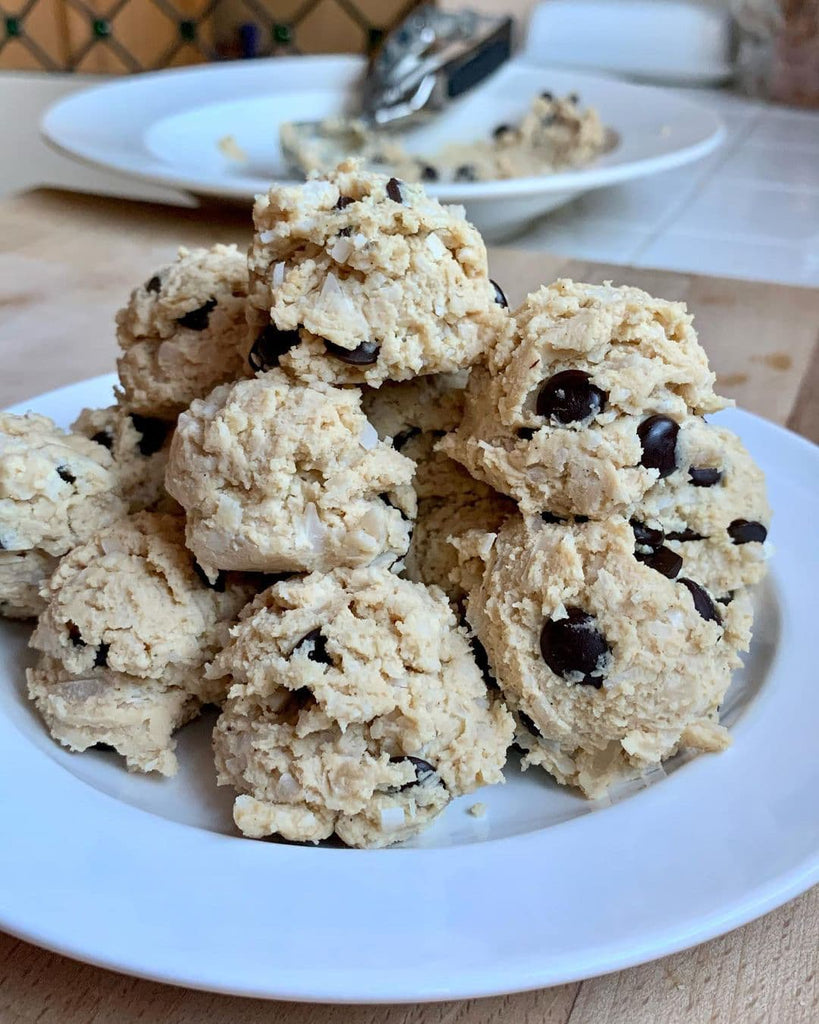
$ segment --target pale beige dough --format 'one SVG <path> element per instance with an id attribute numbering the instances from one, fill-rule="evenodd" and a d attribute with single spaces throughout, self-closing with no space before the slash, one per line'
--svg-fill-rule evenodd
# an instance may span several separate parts
<path id="1" fill-rule="evenodd" d="M 266 370 L 278 364 L 298 379 L 378 386 L 387 380 L 403 380 L 425 374 L 455 371 L 478 362 L 508 317 L 505 310 L 494 301 L 494 289 L 488 277 L 486 250 L 479 233 L 466 221 L 462 207 L 446 207 L 427 197 L 420 186 L 390 181 L 386 176 L 365 173 L 353 162 L 346 162 L 324 179 L 314 178 L 300 186 L 278 185 L 257 199 L 254 209 L 255 234 L 248 256 L 250 274 L 249 345 L 257 338 L 255 364 Z M 370 345 L 369 363 L 353 363 L 344 353 Z M 328 351 L 325 341 L 337 347 Z"/>
<path id="2" fill-rule="evenodd" d="M 101 744 L 112 747 L 123 757 L 129 770 L 173 776 L 178 770 L 174 734 L 180 727 L 198 715 L 202 702 L 182 687 L 168 684 L 161 680 L 130 676 L 105 669 L 93 669 L 85 673 L 71 674 L 56 659 L 43 655 L 35 668 L 27 671 L 29 697 L 35 704 L 53 738 L 72 751 L 81 752 Z"/>
<path id="3" fill-rule="evenodd" d="M 718 597 L 726 597 L 738 589 L 755 584 L 764 576 L 771 551 L 770 544 L 763 540 L 745 540 L 741 524 L 757 524 L 765 534 L 771 522 L 771 512 L 766 496 L 764 475 L 737 437 L 730 432 L 695 419 L 681 434 L 678 443 L 682 464 L 693 468 L 686 473 L 675 473 L 654 485 L 632 511 L 632 520 L 664 532 L 662 544 L 682 557 L 681 574 L 697 580 Z M 720 478 L 710 486 L 695 486 L 693 479 L 703 479 L 702 470 L 715 470 Z M 702 539 L 683 539 L 692 533 Z"/>
<path id="4" fill-rule="evenodd" d="M 381 847 L 412 837 L 433 821 L 451 798 L 503 780 L 501 772 L 512 735 L 512 720 L 502 703 L 491 701 L 466 639 L 440 591 L 402 580 L 383 568 L 319 573 L 273 586 L 244 611 L 230 643 L 210 667 L 217 677 L 229 672 L 234 682 L 213 736 L 219 782 L 238 790 L 233 816 L 242 832 L 255 838 L 275 833 L 289 840 L 317 841 L 335 834 L 352 846 Z M 415 766 L 408 757 L 427 763 Z"/>
<path id="5" fill-rule="evenodd" d="M 561 783 L 576 785 L 588 796 L 599 796 L 612 782 L 648 772 L 681 748 L 716 750 L 729 745 L 730 737 L 718 721 L 718 708 L 750 637 L 751 611 L 747 594 L 741 591 L 727 608 L 704 597 L 721 619 L 709 622 L 697 610 L 688 587 L 636 561 L 630 523 L 620 518 L 582 524 L 547 524 L 537 516 L 509 518 L 497 535 L 470 534 L 462 544 L 464 553 L 483 562 L 483 572 L 469 595 L 467 615 L 487 653 L 491 670 L 512 708 L 527 715 L 538 734 L 523 764 L 539 763 Z M 557 670 L 547 664 L 541 648 L 541 631 L 576 613 L 575 609 L 593 617 L 578 628 L 583 636 L 600 633 L 604 641 L 593 668 L 575 672 L 567 662 Z"/>
<path id="6" fill-rule="evenodd" d="M 473 141 L 447 145 L 435 152 L 415 156 L 405 148 L 400 135 L 374 130 L 359 119 L 329 118 L 315 126 L 285 122 L 280 127 L 280 139 L 286 157 L 306 175 L 316 171 L 328 173 L 343 159 L 354 156 L 362 160 L 369 170 L 383 171 L 388 166 L 391 172 L 408 181 L 481 181 L 539 175 L 588 164 L 607 147 L 607 133 L 595 108 L 581 108 L 578 98 L 571 96 L 560 98 L 544 93 L 533 100 L 530 108 L 519 122 L 495 126 L 491 138 L 478 138 Z"/>
<path id="7" fill-rule="evenodd" d="M 441 587 L 455 604 L 463 599 L 464 591 L 455 578 L 458 568 L 458 557 L 453 543 L 463 532 L 474 529 L 495 530 L 515 508 L 515 504 L 484 483 L 473 479 L 456 461 L 433 449 L 444 432 L 456 428 L 463 414 L 464 388 L 467 382 L 467 373 L 432 375 L 398 383 L 387 382 L 378 389 L 365 389 L 363 397 L 364 410 L 382 438 L 390 438 L 398 449 L 417 464 L 413 484 L 418 500 L 418 508 L 409 549 L 404 560 L 405 575 L 413 581 Z"/>
<path id="8" fill-rule="evenodd" d="M 171 736 L 173 729 L 193 715 L 202 703 L 223 700 L 227 681 L 205 676 L 204 666 L 226 643 L 231 622 L 259 588 L 241 578 L 220 579 L 217 587 L 207 586 L 184 545 L 184 522 L 180 517 L 144 512 L 115 522 L 64 556 L 43 591 L 46 603 L 30 642 L 41 655 L 39 665 L 28 673 L 30 693 L 56 739 L 78 750 L 102 741 L 113 746 L 128 759 L 129 766 L 171 774 L 176 767 Z"/>
<path id="9" fill-rule="evenodd" d="M 101 444 L 111 452 L 120 492 L 131 512 L 147 509 L 165 512 L 178 511 L 178 507 L 165 490 L 164 479 L 175 422 L 162 420 L 129 413 L 118 405 L 101 409 L 83 409 L 71 429 Z"/>
<path id="10" fill-rule="evenodd" d="M 58 557 L 46 553 L 36 548 L 22 551 L 0 551 L 0 615 L 14 619 L 27 619 L 36 618 L 45 605 L 40 593 L 40 588 L 51 574 L 59 561 Z"/>
<path id="11" fill-rule="evenodd" d="M 659 478 L 658 469 L 643 466 L 638 426 L 652 415 L 663 415 L 683 427 L 692 417 L 717 410 L 730 403 L 713 393 L 714 378 L 683 304 L 655 299 L 636 288 L 584 284 L 561 280 L 528 296 L 487 356 L 487 368 L 477 368 L 471 373 L 462 425 L 442 442 L 442 450 L 465 465 L 473 475 L 515 498 L 524 511 L 550 511 L 559 515 L 585 515 L 602 518 L 638 503 Z M 579 421 L 564 423 L 536 412 L 539 393 L 552 376 L 569 369 L 589 374 L 591 384 L 606 394 L 602 410 Z M 678 473 L 688 472 L 678 456 Z"/>
<path id="12" fill-rule="evenodd" d="M 205 400 L 197 401 L 180 418 L 172 445 L 166 478 L 167 489 L 187 511 L 187 542 L 204 568 L 268 571 L 326 571 L 336 566 L 394 561 L 407 551 L 415 500 L 411 486 L 414 464 L 380 439 L 360 408 L 360 392 L 317 383 L 311 386 L 294 382 L 278 369 L 258 378 L 218 388 Z"/>
<path id="13" fill-rule="evenodd" d="M 121 402 L 128 411 L 171 421 L 197 398 L 203 397 L 217 385 L 250 374 L 244 356 L 246 329 L 247 270 L 245 254 L 234 245 L 216 245 L 208 249 L 180 249 L 176 261 L 164 267 L 133 291 L 128 304 L 117 313 L 117 338 L 123 353 L 117 362 L 122 391 Z"/>
<path id="14" fill-rule="evenodd" d="M 0 569 L 0 611 L 10 618 L 26 618 L 38 613 L 42 606 L 37 591 L 61 555 L 125 512 L 112 459 L 106 448 L 79 435 L 65 432 L 46 417 L 30 413 L 24 416 L 0 413 L 0 553 L 4 557 Z"/>

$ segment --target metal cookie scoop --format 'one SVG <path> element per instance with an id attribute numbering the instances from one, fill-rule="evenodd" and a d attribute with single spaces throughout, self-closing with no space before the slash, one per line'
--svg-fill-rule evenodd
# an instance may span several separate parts
<path id="1" fill-rule="evenodd" d="M 303 167 L 301 156 L 306 148 L 330 144 L 354 154 L 369 129 L 395 131 L 444 109 L 449 101 L 467 92 L 485 79 L 510 57 L 512 18 L 481 15 L 473 11 L 443 12 L 428 2 L 416 9 L 386 37 L 379 51 L 370 63 L 359 93 L 360 110 L 345 118 L 288 123 L 280 136 L 285 158 L 298 167 Z"/>

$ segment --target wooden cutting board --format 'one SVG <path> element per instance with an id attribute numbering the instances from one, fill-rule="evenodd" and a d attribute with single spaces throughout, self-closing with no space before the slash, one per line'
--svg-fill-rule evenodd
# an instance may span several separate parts
<path id="1" fill-rule="evenodd" d="M 647 965 L 589 981 L 508 997 L 413 1007 L 333 1007 L 274 1003 L 187 991 L 131 978 L 79 964 L 0 934 L 0 1021 L 57 1024 L 126 1022 L 279 1024 L 539 1024 L 814 1024 L 819 1018 L 819 887 L 764 918 L 712 942 Z M 0 407 L 61 385 L 113 370 L 116 354 L 112 317 L 132 287 L 173 256 L 178 244 L 199 245 L 233 240 L 244 246 L 249 238 L 249 218 L 218 210 L 186 210 L 43 191 L 0 203 Z M 662 297 L 685 300 L 696 316 L 696 328 L 718 374 L 721 390 L 744 406 L 819 441 L 819 293 L 811 290 L 573 261 L 552 254 L 501 250 L 491 252 L 491 271 L 514 305 L 529 291 L 557 277 L 634 284 Z"/>

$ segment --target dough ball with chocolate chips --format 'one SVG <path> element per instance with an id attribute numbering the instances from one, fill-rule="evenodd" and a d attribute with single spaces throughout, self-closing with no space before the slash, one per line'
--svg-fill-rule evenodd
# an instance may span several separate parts
<path id="1" fill-rule="evenodd" d="M 355 162 L 344 162 L 326 178 L 313 178 L 302 185 L 277 185 L 257 200 L 254 210 L 255 235 L 248 257 L 250 273 L 250 364 L 255 371 L 280 365 L 296 378 L 337 383 L 365 383 L 377 387 L 387 380 L 403 380 L 425 374 L 456 371 L 480 360 L 508 315 L 498 302 L 488 276 L 486 249 L 478 232 L 466 221 L 462 207 L 444 206 L 426 196 L 422 187 L 380 175 L 364 173 Z"/>
<path id="2" fill-rule="evenodd" d="M 625 519 L 613 517 L 607 522 L 547 523 L 537 516 L 509 518 L 496 536 L 470 534 L 462 544 L 462 554 L 484 566 L 468 597 L 467 616 L 487 654 L 489 666 L 511 708 L 518 714 L 518 739 L 527 751 L 522 765 L 540 764 L 563 784 L 576 785 L 589 797 L 601 795 L 610 784 L 646 773 L 680 749 L 720 750 L 730 743 L 727 731 L 718 722 L 718 708 L 750 638 L 751 608 L 744 592 L 726 608 L 690 577 L 672 579 L 636 559 L 633 529 Z"/>
<path id="3" fill-rule="evenodd" d="M 502 703 L 490 700 L 467 640 L 440 591 L 402 580 L 385 569 L 337 570 L 277 584 L 259 596 L 243 613 L 230 642 L 208 671 L 231 676 L 234 685 L 213 735 L 219 781 L 236 789 L 235 822 L 248 837 L 278 835 L 290 840 L 315 842 L 335 834 L 350 846 L 381 847 L 412 837 L 432 822 L 453 797 L 502 780 L 501 772 L 512 735 L 512 720 Z"/>
<path id="4" fill-rule="evenodd" d="M 680 433 L 678 444 L 682 463 L 689 467 L 687 473 L 676 473 L 654 485 L 631 512 L 639 556 L 649 564 L 661 564 L 664 568 L 679 566 L 679 573 L 698 581 L 719 598 L 726 598 L 739 588 L 756 584 L 765 575 L 770 549 L 767 538 L 771 515 L 766 496 L 764 475 L 737 437 L 728 431 L 693 418 Z"/>
<path id="5" fill-rule="evenodd" d="M 713 392 L 714 378 L 684 305 L 656 299 L 635 288 L 581 284 L 563 279 L 528 296 L 488 354 L 487 365 L 471 372 L 462 425 L 442 442 L 442 449 L 488 483 L 515 498 L 524 511 L 604 517 L 638 502 L 657 481 L 687 473 L 683 452 L 677 446 L 678 433 L 691 417 L 720 409 L 727 403 Z"/>
<path id="6" fill-rule="evenodd" d="M 434 449 L 444 432 L 456 428 L 462 416 L 466 373 L 451 375 L 433 375 L 399 383 L 386 383 L 379 389 L 364 389 L 363 404 L 366 413 L 382 438 L 391 438 L 394 445 L 417 464 L 413 484 L 418 500 L 418 508 L 409 549 L 404 560 L 406 576 L 413 581 L 441 587 L 456 604 L 466 595 L 457 578 L 458 560 L 456 545 L 461 533 L 476 529 L 494 532 L 515 508 L 514 503 L 485 484 L 472 478 L 461 465 Z"/>
<path id="7" fill-rule="evenodd" d="M 28 618 L 38 614 L 43 605 L 38 590 L 54 567 L 58 558 L 126 511 L 110 453 L 105 447 L 80 435 L 63 431 L 46 417 L 30 413 L 24 416 L 0 413 L 0 613 L 10 618 Z"/>
<path id="8" fill-rule="evenodd" d="M 166 512 L 178 511 L 178 507 L 165 490 L 164 479 L 175 422 L 129 413 L 117 405 L 101 409 L 84 409 L 72 426 L 72 430 L 85 436 L 108 449 L 111 454 L 121 493 L 131 512 L 147 509 Z"/>
<path id="9" fill-rule="evenodd" d="M 149 417 L 172 420 L 196 399 L 203 397 L 218 384 L 248 375 L 244 354 L 246 331 L 247 271 L 245 255 L 234 245 L 216 245 L 209 249 L 180 249 L 176 260 L 158 271 L 133 292 L 128 304 L 117 313 L 117 337 L 123 353 L 117 361 L 122 390 L 122 404 L 130 411 Z"/>
<path id="10" fill-rule="evenodd" d="M 47 602 L 30 643 L 42 655 L 36 667 L 28 671 L 29 692 L 55 739 L 77 751 L 103 742 L 124 756 L 130 769 L 173 774 L 176 769 L 172 732 L 196 714 L 201 704 L 224 699 L 226 681 L 204 675 L 204 666 L 225 644 L 232 621 L 258 588 L 240 577 L 223 578 L 215 588 L 207 584 L 184 545 L 184 521 L 179 517 L 144 512 L 115 522 L 64 556 L 43 592 Z"/>
<path id="11" fill-rule="evenodd" d="M 336 567 L 393 562 L 407 551 L 416 499 L 410 485 L 415 464 L 382 440 L 362 412 L 359 390 L 295 383 L 278 369 L 260 377 L 220 387 L 180 416 L 166 475 L 166 486 L 187 512 L 187 542 L 205 569 L 238 569 L 264 572 L 329 570 Z"/>

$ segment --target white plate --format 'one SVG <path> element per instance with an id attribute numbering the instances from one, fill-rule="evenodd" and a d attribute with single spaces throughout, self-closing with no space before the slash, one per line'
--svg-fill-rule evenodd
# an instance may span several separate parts
<path id="1" fill-rule="evenodd" d="M 819 448 L 749 414 L 733 411 L 718 418 L 738 431 L 766 471 L 775 517 L 773 539 L 778 548 L 770 578 L 759 594 L 754 646 L 722 710 L 735 739 L 729 752 L 670 763 L 667 777 L 605 806 L 590 804 L 533 769 L 523 776 L 510 763 L 505 784 L 453 802 L 432 830 L 409 847 L 378 851 L 304 847 L 240 839 L 230 823 L 230 794 L 215 787 L 205 721 L 180 733 L 181 774 L 172 781 L 128 775 L 113 754 L 72 755 L 52 742 L 24 697 L 25 627 L 0 626 L 0 801 L 4 825 L 0 853 L 0 926 L 30 941 L 78 958 L 150 978 L 227 992 L 290 999 L 337 1001 L 414 1001 L 482 996 L 561 983 L 632 965 L 702 942 L 770 910 L 819 881 L 819 688 L 816 684 L 815 609 L 819 539 L 810 526 L 819 519 Z M 84 382 L 23 404 L 67 424 L 82 406 L 108 403 L 113 377 Z M 487 816 L 477 820 L 466 811 L 478 799 L 488 804 Z"/>
<path id="2" fill-rule="evenodd" d="M 88 163 L 199 194 L 248 201 L 275 181 L 289 176 L 278 142 L 278 126 L 282 120 L 309 120 L 341 113 L 364 66 L 361 57 L 321 56 L 236 62 L 140 75 L 72 94 L 49 109 L 41 125 L 45 138 L 62 152 Z M 595 106 L 618 139 L 614 149 L 586 168 L 550 175 L 493 182 L 430 185 L 427 191 L 443 200 L 465 204 L 472 223 L 494 240 L 517 233 L 530 220 L 587 190 L 675 167 L 710 153 L 723 139 L 723 126 L 715 113 L 667 91 L 573 71 L 542 68 L 516 59 L 451 107 L 441 118 L 406 135 L 409 150 L 432 153 L 444 143 L 486 137 L 494 126 L 520 118 L 536 93 L 548 89 L 561 95 L 577 91 L 583 103 Z M 245 166 L 228 160 L 218 151 L 217 141 L 231 134 L 250 158 Z"/>

